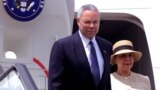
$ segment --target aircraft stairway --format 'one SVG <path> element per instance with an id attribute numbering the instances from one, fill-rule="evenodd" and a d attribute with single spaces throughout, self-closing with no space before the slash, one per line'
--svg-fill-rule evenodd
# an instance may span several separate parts
<path id="1" fill-rule="evenodd" d="M 28 70 L 25 65 L 20 63 L 17 63 L 13 65 L 8 69 L 7 69 L 4 73 L 2 69 L 2 73 L 0 75 L 0 90 L 38 90 L 38 89 L 35 84 Z"/>

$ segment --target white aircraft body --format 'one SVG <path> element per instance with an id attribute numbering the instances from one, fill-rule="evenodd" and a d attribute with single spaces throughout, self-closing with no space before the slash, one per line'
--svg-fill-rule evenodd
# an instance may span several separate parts
<path id="1" fill-rule="evenodd" d="M 0 65 L 3 69 L 5 71 L 14 64 L 17 63 L 22 63 L 26 65 L 35 83 L 39 90 L 47 90 L 48 85 L 47 87 L 48 77 L 47 79 L 50 53 L 53 44 L 57 39 L 70 35 L 72 31 L 72 26 L 74 15 L 74 0 L 1 0 L 0 3 Z M 4 87 L 0 86 L 0 90 L 9 90 L 8 87 Z M 36 15 L 38 15 L 36 17 L 32 17 Z M 2 83 L 0 83 L 0 85 L 2 85 Z"/>
<path id="2" fill-rule="evenodd" d="M 33 13 L 37 11 L 36 5 L 38 0 L 33 0 L 28 5 L 27 2 L 21 2 L 21 4 L 16 0 L 1 0 L 0 5 L 0 64 L 5 71 L 12 65 L 16 63 L 22 63 L 26 65 L 35 83 L 39 90 L 47 90 L 47 85 L 48 77 L 47 79 L 50 53 L 53 43 L 57 40 L 72 34 L 78 29 L 76 23 L 77 22 L 73 22 L 77 11 L 83 4 L 93 4 L 97 6 L 100 11 L 101 15 L 101 22 L 100 31 L 98 35 L 104 38 L 109 40 L 113 43 L 118 40 L 123 39 L 128 39 L 132 41 L 135 45 L 135 49 L 139 50 L 143 52 L 143 56 L 141 61 L 135 64 L 133 68 L 134 71 L 149 76 L 151 81 L 152 90 L 160 90 L 160 86 L 158 86 L 160 78 L 159 79 L 160 74 L 159 53 L 160 48 L 159 37 L 160 29 L 159 25 L 158 20 L 160 20 L 160 13 L 157 12 L 160 7 L 158 4 L 158 0 L 113 0 L 40 0 L 40 9 L 42 9 L 41 13 L 35 17 L 27 19 L 28 17 L 23 18 L 19 17 L 28 14 L 31 14 L 26 12 L 29 12 Z M 6 7 L 9 2 L 14 3 L 11 1 L 15 1 L 17 6 L 12 7 L 8 6 L 10 8 L 9 11 L 6 11 Z M 11 12 L 12 16 L 8 12 Z M 19 0 L 20 1 L 24 0 Z"/>

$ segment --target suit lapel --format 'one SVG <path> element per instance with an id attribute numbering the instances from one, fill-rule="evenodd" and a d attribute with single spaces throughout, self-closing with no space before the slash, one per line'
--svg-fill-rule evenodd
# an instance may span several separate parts
<path id="1" fill-rule="evenodd" d="M 104 70 L 106 66 L 106 61 L 104 60 L 108 60 L 108 55 L 109 55 L 105 48 L 108 46 L 103 45 L 103 43 L 99 40 L 101 39 L 96 38 L 96 40 L 98 44 L 103 58 L 104 62 Z"/>
<path id="2" fill-rule="evenodd" d="M 101 86 L 102 85 L 106 82 L 105 80 L 107 79 L 105 79 L 107 76 L 108 70 L 107 72 L 108 65 L 107 67 L 108 63 L 107 65 L 108 62 L 105 60 L 109 60 L 109 54 L 107 50 L 106 52 L 106 47 L 108 47 L 104 45 L 102 41 L 99 40 L 101 39 L 96 38 L 98 44 L 103 58 L 104 62 L 104 69 L 101 80 L 99 85 Z"/>
<path id="3" fill-rule="evenodd" d="M 84 72 L 88 75 L 89 75 L 90 78 L 91 76 L 90 77 L 91 73 L 91 72 L 89 64 L 88 59 L 85 52 L 83 44 L 78 32 L 75 34 L 74 41 L 75 41 L 74 45 L 75 44 L 74 46 L 75 54 L 79 63 L 80 63 L 81 67 L 83 67 Z"/>

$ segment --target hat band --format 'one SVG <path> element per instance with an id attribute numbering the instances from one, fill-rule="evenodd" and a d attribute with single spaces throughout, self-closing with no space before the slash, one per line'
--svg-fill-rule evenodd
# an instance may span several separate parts
<path id="1" fill-rule="evenodd" d="M 128 45 L 123 45 L 125 46 L 121 46 L 114 49 L 113 53 L 115 53 L 120 50 L 124 49 L 128 49 L 133 50 L 133 47 Z"/>

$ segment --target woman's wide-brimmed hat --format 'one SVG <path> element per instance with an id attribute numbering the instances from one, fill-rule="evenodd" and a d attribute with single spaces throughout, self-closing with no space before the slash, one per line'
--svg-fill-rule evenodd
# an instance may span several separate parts
<path id="1" fill-rule="evenodd" d="M 142 55 L 143 54 L 139 51 L 135 51 L 133 48 L 133 45 L 131 41 L 127 40 L 119 40 L 121 41 L 117 41 L 113 46 L 113 47 L 112 51 L 113 49 L 113 55 L 112 53 L 110 63 L 113 64 L 114 64 L 114 61 L 115 55 L 123 54 L 128 53 L 134 53 L 134 62 L 139 61 L 141 59 Z"/>

